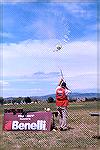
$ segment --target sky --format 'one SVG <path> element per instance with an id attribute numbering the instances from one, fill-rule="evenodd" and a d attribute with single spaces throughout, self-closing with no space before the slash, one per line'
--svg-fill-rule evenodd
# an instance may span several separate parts
<path id="1" fill-rule="evenodd" d="M 55 1 L 51 0 L 42 2 L 38 0 L 29 1 L 21 0 L 10 1 L 2 0 L 2 2 L 0 1 L 1 12 L 1 16 L 0 41 L 0 56 L 1 62 L 0 69 L 0 80 L 1 90 L 0 95 L 4 97 L 8 97 L 31 96 L 39 96 L 51 94 L 54 94 L 59 81 L 61 77 L 60 70 L 61 69 L 63 73 L 66 82 L 68 86 L 72 92 L 97 92 L 98 86 L 98 59 L 99 55 L 98 50 L 98 33 L 100 30 L 100 22 L 99 18 L 98 13 L 97 1 L 75 2 L 68 1 L 68 2 Z M 62 47 L 58 52 L 56 46 L 61 45 Z"/>

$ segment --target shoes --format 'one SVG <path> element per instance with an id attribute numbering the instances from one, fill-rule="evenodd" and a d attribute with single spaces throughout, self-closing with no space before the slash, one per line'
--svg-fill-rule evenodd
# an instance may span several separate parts
<path id="1" fill-rule="evenodd" d="M 51 130 L 54 131 L 58 131 L 56 130 L 60 131 L 58 130 L 62 131 L 66 131 L 71 129 L 69 127 L 63 128 L 60 127 L 60 128 L 55 127 Z"/>
<path id="2" fill-rule="evenodd" d="M 54 129 L 52 131 L 56 132 L 58 130 Z"/>
<path id="3" fill-rule="evenodd" d="M 60 131 L 66 131 L 66 129 L 60 128 Z"/>
<path id="4" fill-rule="evenodd" d="M 51 130 L 53 131 L 57 131 L 58 129 L 59 128 L 55 127 Z"/>
<path id="5" fill-rule="evenodd" d="M 64 131 L 69 130 L 69 128 L 60 128 L 60 131 Z"/>

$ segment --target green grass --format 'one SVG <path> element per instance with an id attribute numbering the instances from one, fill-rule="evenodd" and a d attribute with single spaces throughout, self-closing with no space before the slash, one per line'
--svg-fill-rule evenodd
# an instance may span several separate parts
<path id="1" fill-rule="evenodd" d="M 10 105 L 0 106 L 0 150 L 48 150 L 98 150 L 99 148 L 99 139 L 94 139 L 92 136 L 97 135 L 98 125 L 98 119 L 97 117 L 93 117 L 88 114 L 91 112 L 95 112 L 100 111 L 98 106 L 100 106 L 100 103 L 94 102 L 86 102 L 74 103 L 70 103 L 68 110 L 68 125 L 73 128 L 71 130 L 62 132 L 60 131 L 55 132 L 53 131 L 43 133 L 42 131 L 37 132 L 31 131 L 11 131 L 5 132 L 7 131 L 2 131 L 2 127 L 4 110 L 6 108 L 22 108 L 25 110 L 39 111 L 43 111 L 45 107 L 50 107 L 52 111 L 55 111 L 56 109 L 55 103 L 49 104 L 51 103 L 42 102 L 38 104 L 14 105 Z M 56 123 L 58 125 L 57 117 L 56 119 L 55 117 Z"/>
<path id="2" fill-rule="evenodd" d="M 33 104 L 35 103 L 29 104 L 22 105 L 24 104 L 15 105 L 11 104 L 13 105 L 6 105 L 0 106 L 0 111 L 2 114 L 7 107 L 7 109 L 10 108 L 8 109 L 13 108 L 23 108 L 25 110 L 39 111 L 43 111 L 46 106 L 46 108 L 49 107 L 52 109 L 50 110 L 56 110 L 56 108 L 55 103 L 39 102 L 41 103 Z M 100 102 L 93 101 L 95 102 L 84 102 L 74 103 L 70 103 L 69 108 L 71 110 L 82 110 L 80 109 L 88 110 L 86 109 L 90 110 L 93 109 L 91 110 L 96 110 L 100 108 Z"/>

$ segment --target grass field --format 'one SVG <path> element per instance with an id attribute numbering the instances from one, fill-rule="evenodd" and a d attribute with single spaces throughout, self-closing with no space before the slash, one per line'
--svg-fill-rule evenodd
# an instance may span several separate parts
<path id="1" fill-rule="evenodd" d="M 91 112 L 96 112 L 100 111 L 99 108 L 100 103 L 95 101 L 93 102 L 88 102 L 72 103 L 69 105 L 68 112 L 69 112 L 68 119 L 68 125 L 73 129 L 71 129 L 67 131 L 58 131 L 54 132 L 54 131 L 47 132 L 37 131 L 39 132 L 29 131 L 3 131 L 2 129 L 4 108 L 22 108 L 25 110 L 43 111 L 45 107 L 50 107 L 52 111 L 56 110 L 56 108 L 55 103 L 51 103 L 41 102 L 37 104 L 32 104 L 18 105 L 0 106 L 0 150 L 48 150 L 99 150 L 100 148 L 100 139 L 93 138 L 99 131 L 99 118 L 97 117 L 93 117 L 88 114 Z M 58 125 L 57 117 L 56 119 L 55 117 L 56 123 Z"/>

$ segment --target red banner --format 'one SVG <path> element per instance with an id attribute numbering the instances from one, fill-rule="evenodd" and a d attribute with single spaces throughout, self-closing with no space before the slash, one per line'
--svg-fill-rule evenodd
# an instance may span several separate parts
<path id="1" fill-rule="evenodd" d="M 22 115 L 22 113 L 16 113 L 15 115 L 11 112 L 9 113 L 5 113 L 4 115 L 3 130 L 8 131 L 12 131 L 10 130 L 17 131 L 17 130 L 20 131 L 28 130 L 37 131 L 35 130 L 40 131 L 50 131 L 51 125 L 52 113 L 50 112 L 29 112 L 25 115 Z"/>

